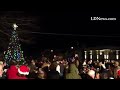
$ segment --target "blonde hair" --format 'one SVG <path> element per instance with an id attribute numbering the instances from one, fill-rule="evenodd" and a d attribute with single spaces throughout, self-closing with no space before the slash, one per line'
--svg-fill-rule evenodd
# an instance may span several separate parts
<path id="1" fill-rule="evenodd" d="M 95 71 L 93 70 L 89 70 L 88 73 L 88 75 L 92 77 L 93 79 L 95 76 Z"/>
<path id="2" fill-rule="evenodd" d="M 4 62 L 0 61 L 0 65 L 3 65 L 3 63 Z"/>

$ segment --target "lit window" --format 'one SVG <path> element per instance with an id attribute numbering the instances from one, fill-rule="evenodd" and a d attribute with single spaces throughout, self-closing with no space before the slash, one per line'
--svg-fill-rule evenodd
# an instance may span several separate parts
<path id="1" fill-rule="evenodd" d="M 99 55 L 97 55 L 97 61 L 99 59 Z"/>
<path id="2" fill-rule="evenodd" d="M 107 58 L 108 60 L 109 56 L 108 54 L 106 58 Z"/>
<path id="3" fill-rule="evenodd" d="M 116 55 L 116 59 L 119 59 L 119 55 Z"/>
<path id="4" fill-rule="evenodd" d="M 104 55 L 104 59 L 107 59 L 107 55 Z"/>
<path id="5" fill-rule="evenodd" d="M 87 51 L 85 51 L 85 61 L 87 58 Z"/>
<path id="6" fill-rule="evenodd" d="M 116 59 L 118 60 L 119 59 L 119 55 L 117 54 L 119 54 L 117 49 L 116 52 Z"/>
<path id="7" fill-rule="evenodd" d="M 100 49 L 100 55 L 102 55 L 102 51 Z"/>
<path id="8" fill-rule="evenodd" d="M 96 49 L 97 55 L 97 61 L 99 58 L 98 49 L 97 51 Z"/>
<path id="9" fill-rule="evenodd" d="M 90 50 L 90 58 L 92 61 L 92 50 Z"/>

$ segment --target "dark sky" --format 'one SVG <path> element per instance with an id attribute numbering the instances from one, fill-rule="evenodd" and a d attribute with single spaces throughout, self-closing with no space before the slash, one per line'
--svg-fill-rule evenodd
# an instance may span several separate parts
<path id="1" fill-rule="evenodd" d="M 44 32 L 57 33 L 76 34 L 103 34 L 103 33 L 107 35 L 112 34 L 110 35 L 115 34 L 117 34 L 117 32 L 119 28 L 119 20 L 120 16 L 119 18 L 120 13 L 118 12 L 89 12 L 91 11 L 87 12 L 79 11 L 75 12 L 77 11 L 72 12 L 68 11 L 67 13 L 67 11 L 61 12 L 49 12 L 33 11 L 29 12 L 31 11 L 28 12 L 30 13 L 26 12 L 27 13 L 33 15 L 39 16 L 40 20 L 39 19 L 40 28 L 40 32 Z M 93 16 L 104 17 L 110 18 L 108 17 L 114 17 L 118 19 L 115 21 L 91 21 L 90 18 L 91 17 Z M 95 30 L 94 32 L 92 31 Z M 113 31 L 110 31 L 111 30 Z"/>
<path id="2" fill-rule="evenodd" d="M 118 12 L 109 12 L 95 11 L 97 12 L 89 11 L 76 11 L 72 10 L 71 13 L 69 9 L 69 11 L 59 12 L 42 12 L 38 10 L 38 11 L 29 12 L 29 14 L 39 16 L 39 22 L 38 22 L 40 26 L 39 33 L 33 35 L 37 38 L 36 39 L 37 44 L 31 46 L 35 49 L 33 50 L 38 50 L 41 48 L 67 48 L 73 45 L 73 46 L 76 45 L 77 42 L 79 42 L 79 46 L 82 47 L 82 46 L 87 47 L 106 46 L 119 46 L 120 39 L 119 34 L 120 36 L 119 29 L 119 22 L 120 16 L 119 18 L 120 13 Z M 117 20 L 115 21 L 92 21 L 91 22 L 90 17 L 94 17 L 93 16 L 99 17 L 112 18 L 117 18 Z M 40 33 L 54 33 L 61 34 L 59 35 L 47 35 L 45 34 L 41 35 Z M 106 37 L 98 36 L 79 36 L 80 35 L 102 35 Z M 62 34 L 74 34 L 72 35 L 61 35 Z M 77 35 L 79 35 L 78 36 L 74 36 Z"/>
<path id="3" fill-rule="evenodd" d="M 110 11 L 96 11 L 78 10 L 74 9 L 70 10 L 71 9 L 67 10 L 55 11 L 38 10 L 34 10 L 24 11 L 23 15 L 26 15 L 32 17 L 36 17 L 38 20 L 36 24 L 41 27 L 37 30 L 38 33 L 34 34 L 36 33 L 31 34 L 34 35 L 31 37 L 35 37 L 34 41 L 37 43 L 33 44 L 28 44 L 22 43 L 24 50 L 27 51 L 33 50 L 34 51 L 38 50 L 38 51 L 42 48 L 55 48 L 53 47 L 60 48 L 67 48 L 71 46 L 76 44 L 78 41 L 80 47 L 82 46 L 86 47 L 93 46 L 107 45 L 112 46 L 119 46 L 119 42 L 120 37 L 113 37 L 114 36 L 118 36 L 120 35 L 119 31 L 120 27 L 119 23 L 120 19 L 120 12 Z M 91 22 L 90 17 L 95 17 L 93 16 L 98 17 L 113 18 L 117 18 L 117 20 L 115 21 L 92 21 Z M 90 36 L 79 36 L 80 35 L 102 35 L 106 36 L 106 37 Z M 63 34 L 71 34 L 69 35 L 61 35 Z M 40 34 L 42 33 L 47 33 L 49 34 Z M 50 34 L 48 33 L 52 33 L 52 35 L 48 35 Z M 55 35 L 55 33 L 57 34 L 61 34 L 59 35 Z M 112 36 L 111 37 L 107 37 L 108 36 Z M 79 35 L 78 36 L 74 36 L 77 35 Z"/>
<path id="4" fill-rule="evenodd" d="M 79 12 L 69 12 L 71 11 L 67 12 L 43 12 L 35 11 L 37 12 L 33 12 L 40 16 L 39 25 L 40 23 L 40 28 L 39 32 L 48 33 L 56 33 L 61 34 L 59 33 L 66 34 L 70 34 L 77 35 L 75 34 L 82 35 L 110 35 L 114 36 L 118 35 L 118 36 L 120 35 L 119 30 L 119 22 L 120 16 L 119 18 L 120 13 L 118 12 L 87 12 L 83 11 Z M 91 17 L 93 16 L 104 17 L 110 18 L 108 17 L 112 18 L 111 17 L 117 18 L 117 20 L 115 21 L 91 21 L 90 18 Z M 41 36 L 38 34 L 36 34 L 36 36 Z M 46 37 L 47 39 L 47 34 Z M 39 39 L 41 39 L 40 37 Z M 61 37 L 62 39 L 62 36 Z"/>

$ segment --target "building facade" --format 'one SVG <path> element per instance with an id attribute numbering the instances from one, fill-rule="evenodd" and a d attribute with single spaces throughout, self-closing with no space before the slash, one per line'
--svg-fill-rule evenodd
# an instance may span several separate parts
<path id="1" fill-rule="evenodd" d="M 119 60 L 120 58 L 120 49 L 116 48 L 112 48 L 114 49 L 111 48 L 109 49 L 85 49 L 84 52 L 84 60 L 88 60 L 86 61 L 91 60 L 100 60 L 98 61 L 105 60 Z"/>

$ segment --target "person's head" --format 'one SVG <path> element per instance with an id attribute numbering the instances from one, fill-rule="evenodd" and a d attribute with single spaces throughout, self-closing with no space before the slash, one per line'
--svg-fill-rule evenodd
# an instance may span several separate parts
<path id="1" fill-rule="evenodd" d="M 95 62 L 96 67 L 97 66 L 97 62 Z"/>
<path id="2" fill-rule="evenodd" d="M 29 75 L 29 73 L 30 69 L 25 65 L 23 65 L 19 67 L 18 70 L 19 75 L 24 76 Z"/>
<path id="3" fill-rule="evenodd" d="M 35 60 L 31 60 L 31 62 L 35 62 Z"/>
<path id="4" fill-rule="evenodd" d="M 93 70 L 89 70 L 88 73 L 88 75 L 94 79 L 95 77 L 95 71 Z"/>
<path id="5" fill-rule="evenodd" d="M 0 76 L 2 76 L 3 72 L 3 66 L 4 65 L 0 64 Z"/>
<path id="6" fill-rule="evenodd" d="M 2 61 L 0 61 L 0 66 L 1 64 L 4 68 L 4 62 Z"/>
<path id="7" fill-rule="evenodd" d="M 99 62 L 99 66 L 102 66 L 102 62 Z"/>
<path id="8" fill-rule="evenodd" d="M 43 79 L 47 78 L 46 77 L 46 75 L 43 69 L 41 68 L 39 68 L 39 70 L 38 75 L 39 73 L 38 78 Z"/>
<path id="9" fill-rule="evenodd" d="M 101 79 L 108 79 L 109 77 L 108 72 L 102 72 L 101 75 Z"/>
<path id="10" fill-rule="evenodd" d="M 17 65 L 17 62 L 13 60 L 11 60 L 10 63 L 10 65 Z"/>
<path id="11" fill-rule="evenodd" d="M 116 60 L 111 60 L 111 63 L 114 63 L 115 61 Z"/>
<path id="12" fill-rule="evenodd" d="M 51 69 L 49 70 L 56 70 L 57 64 L 56 62 L 52 62 L 49 68 Z"/>
<path id="13" fill-rule="evenodd" d="M 34 60 L 32 63 L 31 61 L 32 65 L 36 65 L 35 64 Z"/>
<path id="14" fill-rule="evenodd" d="M 0 61 L 0 64 L 3 65 L 3 61 Z"/>
<path id="15" fill-rule="evenodd" d="M 114 64 L 115 67 L 119 66 L 119 62 L 117 60 Z"/>

